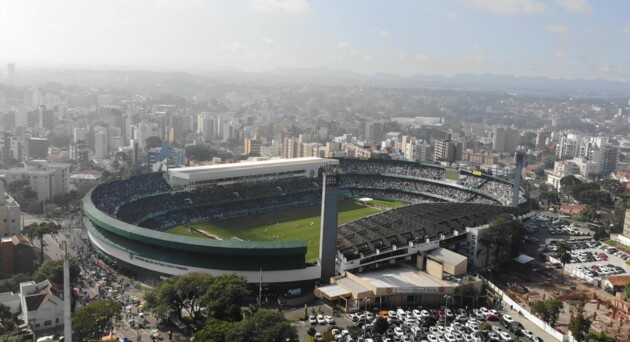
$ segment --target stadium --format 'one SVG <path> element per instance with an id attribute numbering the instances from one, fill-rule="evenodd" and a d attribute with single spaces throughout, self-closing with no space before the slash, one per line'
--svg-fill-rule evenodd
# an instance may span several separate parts
<path id="1" fill-rule="evenodd" d="M 444 167 L 389 160 L 298 158 L 180 168 L 123 179 L 116 179 L 95 187 L 83 197 L 85 222 L 91 244 L 104 260 L 136 274 L 166 276 L 195 272 L 207 272 L 215 275 L 233 273 L 245 276 L 251 284 L 261 282 L 277 286 L 299 286 L 303 284 L 330 283 L 332 278 L 351 272 L 377 271 L 387 265 L 406 264 L 418 267 L 427 262 L 427 254 L 441 247 L 462 251 L 471 244 L 467 239 L 469 228 L 486 225 L 500 214 L 522 215 L 527 212 L 527 197 L 522 189 L 518 192 L 517 203 L 513 203 L 513 183 L 483 175 L 461 174 L 458 180 L 446 179 Z M 309 210 L 317 212 L 318 219 L 294 227 L 277 222 L 253 235 L 254 228 L 240 227 L 244 221 L 263 224 L 263 218 L 276 218 Z M 405 203 L 403 207 L 374 209 L 380 205 L 362 205 L 358 198 L 375 203 Z M 200 229 L 201 224 L 220 224 L 233 222 L 219 233 Z M 268 233 L 275 227 L 282 227 L 281 233 Z M 315 258 L 306 257 L 315 250 Z"/>

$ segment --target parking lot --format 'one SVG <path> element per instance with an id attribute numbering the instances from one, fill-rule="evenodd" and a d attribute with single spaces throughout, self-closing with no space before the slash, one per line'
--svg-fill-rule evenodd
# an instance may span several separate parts
<path id="1" fill-rule="evenodd" d="M 322 341 L 327 337 L 331 337 L 335 341 L 418 341 L 441 342 L 457 342 L 524 341 L 549 341 L 553 340 L 550 336 L 504 304 L 499 310 L 481 308 L 477 309 L 451 308 L 447 310 L 443 308 L 427 309 L 418 308 L 406 310 L 400 308 L 373 312 L 361 312 L 354 314 L 345 314 L 333 316 L 329 307 L 325 306 L 318 306 L 318 312 L 309 312 L 309 319 L 299 322 L 300 340 L 304 340 L 310 327 L 314 328 L 318 334 L 313 337 L 313 341 Z M 384 335 L 378 335 L 374 330 L 374 324 L 379 317 L 386 319 L 389 327 Z M 305 313 L 303 309 L 295 312 Z"/>

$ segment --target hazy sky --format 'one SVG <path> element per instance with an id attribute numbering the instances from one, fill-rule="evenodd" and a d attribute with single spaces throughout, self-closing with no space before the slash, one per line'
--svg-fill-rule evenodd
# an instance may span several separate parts
<path id="1" fill-rule="evenodd" d="M 39 65 L 145 68 L 166 70 L 223 69 L 257 71 L 281 67 L 323 67 L 352 70 L 365 73 L 386 72 L 407 75 L 419 73 L 449 75 L 463 72 L 545 76 L 569 78 L 599 78 L 630 81 L 630 1 L 624 0 L 386 0 L 45 0 L 0 0 L 0 62 L 15 61 L 18 66 Z"/>

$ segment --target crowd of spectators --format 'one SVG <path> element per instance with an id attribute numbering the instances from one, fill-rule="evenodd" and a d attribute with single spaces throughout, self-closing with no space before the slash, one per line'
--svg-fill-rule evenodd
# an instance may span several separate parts
<path id="1" fill-rule="evenodd" d="M 92 192 L 92 201 L 98 209 L 111 215 L 114 215 L 119 207 L 125 204 L 142 198 L 169 191 L 171 188 L 164 178 L 163 173 L 152 173 L 133 177 L 125 180 L 118 179 L 108 182 L 97 187 Z"/>
<path id="2" fill-rule="evenodd" d="M 425 197 L 438 198 L 445 200 L 451 200 L 459 202 L 465 202 L 474 195 L 472 192 L 459 188 L 440 183 L 425 181 L 418 179 L 400 178 L 385 176 L 358 174 L 346 175 L 341 176 L 341 188 L 362 188 L 388 190 L 389 189 L 396 190 L 400 192 L 414 193 L 419 194 Z"/>
<path id="3" fill-rule="evenodd" d="M 293 177 L 259 182 L 250 182 L 225 185 L 191 191 L 173 192 L 138 198 L 119 207 L 114 216 L 123 221 L 133 224 L 138 224 L 151 217 L 163 215 L 172 211 L 202 207 L 206 207 L 210 204 L 215 204 L 248 200 L 254 200 L 258 198 L 279 197 L 292 193 L 317 190 L 320 186 L 316 179 L 311 179 L 304 177 Z"/>
<path id="4" fill-rule="evenodd" d="M 512 201 L 513 185 L 501 182 L 495 181 L 490 180 L 482 185 L 479 189 L 481 192 L 490 194 L 492 196 L 500 200 L 502 205 L 511 205 Z"/>
<path id="5" fill-rule="evenodd" d="M 348 196 L 355 197 L 364 198 L 381 199 L 395 201 L 400 201 L 408 203 L 418 203 L 441 202 L 442 200 L 416 193 L 412 193 L 402 192 L 398 190 L 375 189 L 357 188 L 348 189 Z"/>
<path id="6" fill-rule="evenodd" d="M 352 159 L 340 159 L 339 169 L 341 174 L 360 174 L 383 175 L 395 175 L 429 179 L 443 179 L 445 172 L 444 168 L 437 166 L 430 166 L 411 162 L 373 159 L 368 160 Z"/>
<path id="7" fill-rule="evenodd" d="M 467 187 L 477 189 L 481 187 L 484 183 L 488 181 L 488 179 L 487 178 L 471 176 L 467 176 L 463 175 L 457 182 L 457 184 Z"/>
<path id="8" fill-rule="evenodd" d="M 228 216 L 247 215 L 288 206 L 293 206 L 314 203 L 319 200 L 319 193 L 321 189 L 321 178 L 295 177 L 215 186 L 191 191 L 172 191 L 161 172 L 133 177 L 125 180 L 118 179 L 96 187 L 92 193 L 92 200 L 95 206 L 106 213 L 128 223 L 154 228 L 162 229 L 192 221 L 215 220 Z M 339 167 L 342 193 L 346 195 L 403 201 L 411 203 L 450 201 L 495 204 L 497 202 L 478 193 L 486 193 L 501 201 L 502 205 L 511 205 L 512 185 L 480 177 L 465 176 L 456 183 L 465 188 L 434 181 L 444 179 L 444 168 L 402 161 L 341 159 Z"/>

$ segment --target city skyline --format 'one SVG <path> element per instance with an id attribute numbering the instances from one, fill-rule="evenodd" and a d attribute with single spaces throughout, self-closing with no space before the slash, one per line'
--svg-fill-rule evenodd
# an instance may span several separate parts
<path id="1" fill-rule="evenodd" d="M 87 3 L 70 0 L 53 2 L 0 0 L 0 63 L 16 62 L 19 68 L 52 67 L 134 68 L 173 71 L 197 71 L 230 70 L 259 72 L 283 68 L 316 68 L 343 69 L 366 74 L 389 73 L 407 76 L 416 74 L 452 76 L 459 73 L 512 75 L 575 79 L 603 79 L 626 82 L 630 81 L 630 3 L 577 0 L 538 1 L 534 0 L 463 0 L 418 2 L 404 1 L 389 2 L 361 1 L 330 2 L 301 0 L 201 1 L 178 2 L 169 0 L 115 1 L 91 1 Z"/>

